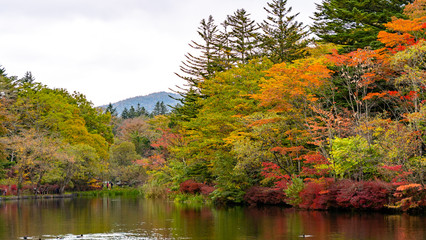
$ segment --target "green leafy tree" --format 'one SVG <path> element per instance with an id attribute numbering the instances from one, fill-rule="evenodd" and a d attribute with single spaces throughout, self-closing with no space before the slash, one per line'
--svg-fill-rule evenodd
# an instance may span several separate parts
<path id="1" fill-rule="evenodd" d="M 377 172 L 378 163 L 382 156 L 380 155 L 379 146 L 375 144 L 369 144 L 367 140 L 360 136 L 353 136 L 355 137 L 343 138 L 334 138 L 330 155 L 332 156 L 330 160 L 332 168 L 335 174 L 341 178 L 345 177 L 360 180 L 372 179 Z"/>
<path id="2" fill-rule="evenodd" d="M 117 166 L 124 166 L 131 165 L 133 161 L 134 161 L 140 158 L 140 157 L 136 152 L 135 146 L 133 143 L 129 142 L 123 142 L 112 145 L 110 151 L 111 151 L 110 158 L 110 162 Z"/>
<path id="3" fill-rule="evenodd" d="M 111 117 L 110 115 L 104 113 L 101 108 L 97 108 L 93 106 L 93 103 L 88 100 L 83 94 L 75 92 L 72 95 L 65 91 L 62 91 L 62 94 L 66 97 L 71 104 L 78 106 L 80 112 L 80 116 L 84 119 L 86 128 L 87 128 L 88 132 L 92 134 L 96 134 L 102 136 L 109 144 L 113 144 L 113 139 L 112 126 L 110 125 Z"/>
<path id="4" fill-rule="evenodd" d="M 271 62 L 266 59 L 261 60 L 254 60 L 249 63 L 222 73 L 218 73 L 214 78 L 205 81 L 202 86 L 203 94 L 208 97 L 201 100 L 202 107 L 197 116 L 188 122 L 182 123 L 182 129 L 180 133 L 185 137 L 185 142 L 179 146 L 171 149 L 174 157 L 172 164 L 180 167 L 184 169 L 184 176 L 179 176 L 182 178 L 195 178 L 200 181 L 205 181 L 209 182 L 213 181 L 218 182 L 218 189 L 215 195 L 216 200 L 232 201 L 237 202 L 241 200 L 242 189 L 249 185 L 249 181 L 245 169 L 236 168 L 237 160 L 227 139 L 234 132 L 240 132 L 245 123 L 240 119 L 244 116 L 249 115 L 257 110 L 257 100 L 252 99 L 249 95 L 258 92 L 260 79 L 265 76 L 264 71 L 271 66 Z"/>

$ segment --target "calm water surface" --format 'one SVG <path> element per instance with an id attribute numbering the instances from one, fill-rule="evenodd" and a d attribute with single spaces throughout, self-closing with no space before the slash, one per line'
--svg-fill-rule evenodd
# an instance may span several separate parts
<path id="1" fill-rule="evenodd" d="M 76 198 L 74 199 L 7 201 L 0 203 L 0 239 L 23 239 L 24 235 L 31 239 L 131 239 L 206 239 L 235 240 L 258 239 L 266 240 L 285 239 L 302 239 L 302 234 L 306 234 L 305 239 L 328 239 L 345 240 L 366 239 L 389 240 L 393 239 L 404 240 L 419 240 L 426 239 L 426 216 L 394 215 L 388 215 L 375 213 L 361 214 L 300 211 L 275 207 L 259 208 L 238 207 L 222 209 L 213 208 L 191 209 L 179 207 L 170 202 L 149 200 L 134 198 Z"/>

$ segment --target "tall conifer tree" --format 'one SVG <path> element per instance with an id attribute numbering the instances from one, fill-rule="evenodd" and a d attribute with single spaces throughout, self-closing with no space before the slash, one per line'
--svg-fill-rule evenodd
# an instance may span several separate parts
<path id="1" fill-rule="evenodd" d="M 315 22 L 311 30 L 325 42 L 329 42 L 345 46 L 345 51 L 347 52 L 368 46 L 375 48 L 381 47 L 381 43 L 377 41 L 377 36 L 378 32 L 387 29 L 383 24 L 391 21 L 392 16 L 401 17 L 405 5 L 412 2 L 412 0 L 323 0 L 321 4 L 317 4 L 317 12 L 313 13 Z"/>
<path id="2" fill-rule="evenodd" d="M 289 15 L 292 10 L 292 7 L 286 8 L 287 0 L 274 0 L 270 3 L 267 3 L 268 8 L 264 8 L 268 14 L 267 19 L 260 25 L 263 31 L 261 38 L 262 42 L 262 53 L 270 58 L 274 63 L 289 62 L 302 57 L 305 55 L 305 49 L 309 41 L 303 39 L 307 37 L 308 33 L 302 23 L 295 21 L 295 19 L 299 13 L 293 15 Z"/>
<path id="3" fill-rule="evenodd" d="M 201 38 L 201 42 L 192 41 L 189 45 L 191 48 L 197 51 L 199 55 L 195 55 L 194 53 L 187 53 L 185 56 L 186 60 L 182 61 L 182 65 L 180 67 L 180 72 L 175 74 L 186 81 L 185 88 L 177 86 L 179 90 L 175 91 L 182 97 L 175 99 L 179 101 L 184 105 L 174 108 L 176 115 L 174 116 L 178 119 L 188 119 L 189 116 L 196 116 L 198 109 L 198 105 L 194 104 L 186 106 L 185 103 L 193 102 L 197 101 L 197 99 L 202 97 L 199 87 L 199 83 L 206 79 L 213 77 L 215 73 L 223 70 L 222 64 L 220 59 L 218 37 L 218 30 L 216 25 L 212 16 L 211 15 L 206 19 L 202 19 L 197 32 Z"/>
<path id="4" fill-rule="evenodd" d="M 198 55 L 191 53 L 187 53 L 185 56 L 186 60 L 182 62 L 180 69 L 182 73 L 175 73 L 180 77 L 186 80 L 189 86 L 193 87 L 197 87 L 198 83 L 205 78 L 211 78 L 217 70 L 217 61 L 218 51 L 216 41 L 217 43 L 217 37 L 218 31 L 217 26 L 214 22 L 214 18 L 210 15 L 208 19 L 202 19 L 199 27 L 197 33 L 201 38 L 201 42 L 197 42 L 192 40 L 189 46 L 196 51 Z"/>
<path id="5" fill-rule="evenodd" d="M 250 14 L 243 9 L 239 9 L 232 15 L 228 15 L 227 19 L 225 20 L 225 24 L 230 26 L 229 38 L 230 46 L 232 54 L 235 58 L 235 62 L 246 64 L 249 60 L 258 56 L 259 46 L 259 35 L 258 31 L 259 27 L 255 22 L 255 21 L 250 19 Z"/>

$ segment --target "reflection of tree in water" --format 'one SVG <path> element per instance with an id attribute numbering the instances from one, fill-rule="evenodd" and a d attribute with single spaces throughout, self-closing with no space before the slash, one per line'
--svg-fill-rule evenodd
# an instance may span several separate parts
<path id="1" fill-rule="evenodd" d="M 424 233 L 425 216 L 411 216 L 406 214 L 392 215 L 377 213 L 346 213 L 327 211 L 298 211 L 294 209 L 275 207 L 250 208 L 246 207 L 212 208 L 201 208 L 195 209 L 176 207 L 172 202 L 163 200 L 147 200 L 139 198 L 77 198 L 67 199 L 4 201 L 0 203 L 0 239 L 14 239 L 24 236 L 49 236 L 54 239 L 58 236 L 64 236 L 68 239 L 72 239 L 82 234 L 86 237 L 107 239 L 151 237 L 177 239 L 181 238 L 200 239 L 258 239 L 262 240 L 287 239 L 297 239 L 301 234 L 314 235 L 313 239 L 328 239 L 332 238 L 347 239 L 421 239 Z"/>

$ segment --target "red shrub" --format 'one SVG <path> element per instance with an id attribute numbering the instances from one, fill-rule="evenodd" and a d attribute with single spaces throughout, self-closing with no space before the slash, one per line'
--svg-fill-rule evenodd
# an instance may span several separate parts
<path id="1" fill-rule="evenodd" d="M 336 200 L 338 195 L 340 191 L 345 185 L 347 180 L 342 180 L 344 181 L 339 181 L 330 183 L 330 184 L 326 190 L 320 192 L 318 197 L 317 204 L 322 207 L 320 208 L 322 209 L 339 208 L 339 206 Z"/>
<path id="2" fill-rule="evenodd" d="M 299 205 L 300 208 L 309 209 L 327 209 L 330 207 L 334 207 L 334 205 L 330 204 L 334 199 L 330 193 L 329 186 L 335 181 L 331 178 L 327 178 L 313 179 L 308 178 L 304 180 L 308 180 L 310 182 L 305 183 L 305 187 L 299 194 L 302 201 Z"/>
<path id="3" fill-rule="evenodd" d="M 201 184 L 200 191 L 201 189 L 201 194 L 204 195 L 208 196 L 209 195 L 216 189 L 214 187 L 203 184 Z"/>
<path id="4" fill-rule="evenodd" d="M 215 188 L 202 183 L 195 182 L 194 180 L 186 180 L 180 184 L 180 191 L 184 193 L 193 194 L 198 194 L 200 193 L 204 195 L 208 195 L 214 191 L 215 189 Z"/>
<path id="5" fill-rule="evenodd" d="M 319 165 L 325 166 L 330 165 L 330 163 L 322 154 L 316 153 L 314 154 L 310 154 L 303 157 L 304 161 L 303 161 L 306 166 L 303 166 L 302 169 L 301 175 L 304 176 L 325 176 L 329 174 L 330 172 L 330 167 L 324 168 L 317 168 L 314 166 L 321 166 Z"/>
<path id="6" fill-rule="evenodd" d="M 250 188 L 249 188 L 244 196 L 244 200 L 251 205 L 272 205 L 285 204 L 285 193 L 281 190 L 280 190 L 273 188 L 255 186 Z"/>
<path id="7" fill-rule="evenodd" d="M 193 180 L 186 180 L 180 184 L 180 191 L 184 193 L 194 194 L 202 192 L 201 191 L 201 184 L 196 182 Z"/>
<path id="8" fill-rule="evenodd" d="M 337 203 L 340 207 L 348 208 L 365 209 L 375 209 L 373 210 L 383 209 L 388 202 L 392 186 L 391 184 L 380 181 L 363 181 L 359 182 L 349 181 L 345 181 L 339 185 L 340 189 L 338 192 L 336 199 Z"/>
<path id="9" fill-rule="evenodd" d="M 283 174 L 281 169 L 277 164 L 269 162 L 262 162 L 262 169 L 261 174 L 264 178 L 266 181 L 270 181 L 274 183 L 275 187 L 275 189 L 280 190 L 281 190 L 285 189 L 288 184 L 289 183 L 291 178 L 288 174 Z"/>
<path id="10" fill-rule="evenodd" d="M 306 183 L 304 188 L 299 194 L 299 195 L 302 200 L 302 201 L 299 205 L 300 208 L 309 209 L 325 209 L 325 207 L 320 204 L 319 203 L 321 193 L 322 193 L 327 190 L 326 189 L 326 185 L 325 183 L 317 182 L 308 182 L 310 183 Z"/>

